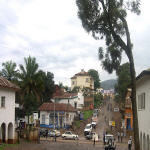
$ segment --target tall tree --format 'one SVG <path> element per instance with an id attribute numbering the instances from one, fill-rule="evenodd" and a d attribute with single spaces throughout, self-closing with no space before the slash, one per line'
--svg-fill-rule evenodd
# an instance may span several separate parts
<path id="1" fill-rule="evenodd" d="M 17 79 L 18 70 L 15 68 L 17 67 L 16 63 L 11 61 L 6 61 L 8 62 L 2 63 L 3 70 L 2 68 L 2 72 L 1 70 L 0 74 L 8 80 L 10 81 L 14 81 L 14 83 Z"/>
<path id="2" fill-rule="evenodd" d="M 89 33 L 91 32 L 93 37 L 96 39 L 105 39 L 106 43 L 106 51 L 101 46 L 99 49 L 99 57 L 102 61 L 103 67 L 106 70 L 110 73 L 114 72 L 113 71 L 113 70 L 117 70 L 121 62 L 121 55 L 123 50 L 127 56 L 129 60 L 130 66 L 131 79 L 132 93 L 133 119 L 134 125 L 134 132 L 135 148 L 136 150 L 140 150 L 139 136 L 138 123 L 137 111 L 136 98 L 136 89 L 135 70 L 133 57 L 132 50 L 133 45 L 132 45 L 128 26 L 127 19 L 126 21 L 127 11 L 129 10 L 134 13 L 139 14 L 140 14 L 139 5 L 140 7 L 140 0 L 127 0 L 129 1 L 121 0 L 76 0 L 76 3 L 78 7 L 78 15 L 82 22 L 82 24 L 85 30 Z"/>
<path id="3" fill-rule="evenodd" d="M 89 69 L 91 70 L 88 70 L 89 75 L 91 75 L 93 77 L 94 81 L 94 90 L 97 90 L 95 89 L 100 88 L 100 81 L 98 72 L 94 69 Z"/>
<path id="4" fill-rule="evenodd" d="M 29 56 L 28 58 L 24 58 L 25 64 L 25 65 L 24 67 L 21 63 L 20 68 L 20 74 L 19 76 L 20 80 L 20 84 L 22 91 L 23 95 L 22 93 L 23 98 L 25 95 L 31 94 L 29 95 L 34 94 L 36 97 L 38 102 L 40 102 L 40 98 L 43 90 L 44 90 L 43 81 L 41 77 L 38 69 L 38 65 L 35 58 Z"/>
<path id="5" fill-rule="evenodd" d="M 116 73 L 117 73 L 118 79 L 117 79 L 118 81 L 116 87 L 116 92 L 117 92 L 119 97 L 119 101 L 123 102 L 124 103 L 126 91 L 131 82 L 130 67 L 129 63 L 124 63 L 126 64 L 122 64 L 119 68 Z"/>
<path id="6" fill-rule="evenodd" d="M 52 96 L 53 92 L 54 94 L 55 88 L 54 81 L 54 77 L 53 73 L 49 72 L 47 72 L 45 73 L 44 71 L 40 70 L 39 73 L 43 81 L 44 91 L 43 89 L 42 96 L 42 102 L 45 102 L 50 100 Z"/>

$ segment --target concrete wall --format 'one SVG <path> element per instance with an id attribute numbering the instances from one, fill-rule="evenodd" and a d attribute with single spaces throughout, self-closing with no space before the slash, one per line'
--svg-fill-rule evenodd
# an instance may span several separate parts
<path id="1" fill-rule="evenodd" d="M 75 86 L 79 86 L 82 90 L 83 87 L 87 87 L 93 89 L 94 89 L 94 82 L 93 78 L 92 81 L 90 76 L 77 76 L 76 79 L 71 79 L 71 91 Z M 73 86 L 72 81 L 76 82 L 75 83 Z M 88 82 L 85 80 L 88 79 Z"/>
<path id="2" fill-rule="evenodd" d="M 14 138 L 14 132 L 15 128 L 14 130 L 15 124 L 15 92 L 13 91 L 8 89 L 4 89 L 0 88 L 0 128 L 4 122 L 5 126 L 5 130 L 6 128 L 5 133 L 6 131 L 5 135 L 5 139 L 7 143 L 8 142 L 8 138 L 9 140 L 13 140 Z M 1 97 L 4 96 L 5 98 L 5 106 L 3 109 L 1 106 Z M 10 131 L 12 132 L 13 135 L 10 136 L 10 133 L 7 132 Z M 2 135 L 0 135 L 0 140 L 2 140 Z M 9 125 L 11 124 L 9 123 L 13 124 L 10 126 Z M 8 125 L 9 126 L 9 130 L 8 127 Z M 13 129 L 11 129 L 12 127 Z M 1 129 L 2 131 L 2 128 Z M 12 131 L 13 130 L 13 133 Z M 8 136 L 9 134 L 9 137 Z"/>
<path id="3" fill-rule="evenodd" d="M 63 124 L 66 123 L 67 125 L 71 125 L 74 120 L 75 114 L 77 113 L 73 112 L 64 112 L 63 119 Z M 40 111 L 40 124 L 42 124 L 42 115 L 45 115 L 45 119 L 46 117 L 45 121 L 45 125 L 49 125 L 49 116 L 52 111 Z M 68 119 L 65 120 L 65 116 L 68 116 Z M 60 124 L 59 120 L 58 118 L 58 127 L 59 125 L 60 127 L 59 122 Z M 57 111 L 58 117 L 59 118 L 60 115 Z"/>
<path id="4" fill-rule="evenodd" d="M 136 96 L 137 104 L 138 114 L 139 130 L 140 141 L 142 150 L 150 150 L 150 139 L 149 141 L 150 133 L 150 77 L 144 77 L 144 78 L 137 82 L 136 91 Z M 138 108 L 138 95 L 142 94 L 140 93 L 145 93 L 145 109 L 141 109 L 140 111 Z"/>
<path id="5" fill-rule="evenodd" d="M 73 108 L 74 106 L 75 108 L 75 103 L 77 103 L 77 109 L 82 109 L 84 105 L 84 97 L 82 93 L 78 93 L 78 96 L 73 98 L 69 99 L 69 104 L 71 104 Z M 60 99 L 56 101 L 58 102 L 55 103 L 59 103 L 68 104 L 68 98 L 64 99 Z M 51 99 L 52 102 L 54 102 L 54 99 Z"/>

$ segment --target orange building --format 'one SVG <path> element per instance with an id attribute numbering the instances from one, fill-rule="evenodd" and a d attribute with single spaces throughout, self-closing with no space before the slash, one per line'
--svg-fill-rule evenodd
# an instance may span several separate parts
<path id="1" fill-rule="evenodd" d="M 126 130 L 132 130 L 133 128 L 133 114 L 132 109 L 131 94 L 131 89 L 128 89 L 126 94 L 125 103 L 125 113 L 124 117 Z"/>

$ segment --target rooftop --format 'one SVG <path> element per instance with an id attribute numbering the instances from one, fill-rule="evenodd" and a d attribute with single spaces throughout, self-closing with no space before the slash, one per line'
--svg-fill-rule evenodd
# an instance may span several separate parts
<path id="1" fill-rule="evenodd" d="M 39 108 L 40 111 L 55 111 L 53 110 L 58 111 L 73 112 L 76 112 L 76 109 L 69 104 L 55 103 L 50 103 L 46 102 L 48 103 L 43 103 Z"/>
<path id="2" fill-rule="evenodd" d="M 72 77 L 70 78 L 73 79 L 74 79 L 78 76 L 90 76 L 89 73 L 84 71 L 84 69 L 81 69 L 81 72 L 80 72 L 76 74 Z"/>
<path id="3" fill-rule="evenodd" d="M 6 88 L 14 90 L 19 90 L 20 88 L 16 85 L 9 81 L 5 78 L 0 76 L 0 87 L 2 88 Z"/>

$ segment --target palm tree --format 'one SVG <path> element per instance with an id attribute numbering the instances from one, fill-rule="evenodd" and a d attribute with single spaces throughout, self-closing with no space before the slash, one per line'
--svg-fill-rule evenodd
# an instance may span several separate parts
<path id="1" fill-rule="evenodd" d="M 8 62 L 2 63 L 3 68 L 1 72 L 0 71 L 1 76 L 5 77 L 7 80 L 12 81 L 16 81 L 17 79 L 18 70 L 16 68 L 16 63 L 11 61 L 6 61 Z"/>
<path id="2" fill-rule="evenodd" d="M 28 58 L 24 58 L 25 64 L 25 66 L 21 65 L 19 65 L 20 69 L 20 72 L 19 77 L 21 81 L 20 80 L 20 84 L 22 91 L 22 96 L 25 96 L 27 94 L 34 94 L 36 97 L 38 102 L 40 102 L 40 97 L 42 92 L 44 88 L 42 79 L 41 78 L 40 74 L 38 70 L 38 63 L 37 65 L 36 60 L 34 57 L 30 57 L 30 55 Z"/>

